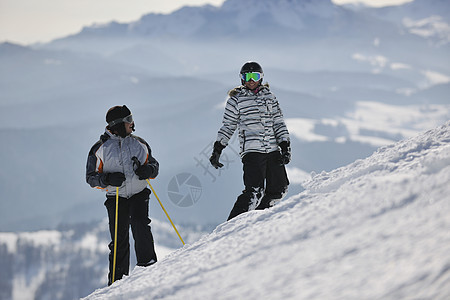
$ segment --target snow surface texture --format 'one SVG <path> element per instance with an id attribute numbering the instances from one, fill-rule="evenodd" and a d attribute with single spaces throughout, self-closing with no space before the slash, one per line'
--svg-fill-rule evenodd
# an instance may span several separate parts
<path id="1" fill-rule="evenodd" d="M 304 183 L 305 191 L 284 201 L 272 209 L 249 212 L 218 226 L 211 234 L 203 236 L 199 241 L 174 252 L 150 268 L 135 268 L 130 276 L 90 295 L 85 299 L 449 299 L 450 295 L 450 160 L 450 121 L 442 126 L 413 138 L 380 149 L 371 156 L 330 172 L 315 175 L 310 181 Z"/>

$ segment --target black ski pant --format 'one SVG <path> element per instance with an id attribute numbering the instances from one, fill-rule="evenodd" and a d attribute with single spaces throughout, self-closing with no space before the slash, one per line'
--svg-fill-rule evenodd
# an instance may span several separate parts
<path id="1" fill-rule="evenodd" d="M 117 241 L 115 277 L 114 280 L 118 280 L 129 273 L 130 255 L 129 232 L 130 224 L 135 244 L 135 249 L 137 265 L 142 266 L 147 266 L 157 261 L 157 257 L 154 248 L 154 241 L 150 225 L 151 221 L 148 216 L 149 206 L 149 200 L 150 190 L 146 188 L 142 191 L 134 195 L 128 199 L 119 197 L 118 216 Z M 110 252 L 109 257 L 109 264 L 108 285 L 112 284 L 114 250 L 115 225 L 116 203 L 116 196 L 108 196 L 105 205 L 108 211 L 109 227 L 112 242 L 109 245 Z"/>
<path id="2" fill-rule="evenodd" d="M 281 162 L 281 155 L 279 151 L 275 151 L 270 153 L 262 153 L 252 152 L 245 154 L 242 160 L 243 164 L 243 177 L 245 189 L 237 199 L 229 215 L 228 220 L 233 218 L 242 213 L 255 209 L 261 210 L 273 206 L 275 202 L 280 201 L 285 194 L 289 183 L 285 167 Z"/>

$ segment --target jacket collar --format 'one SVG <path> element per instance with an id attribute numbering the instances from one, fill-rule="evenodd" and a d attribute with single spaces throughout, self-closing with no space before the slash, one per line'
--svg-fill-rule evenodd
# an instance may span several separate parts
<path id="1" fill-rule="evenodd" d="M 129 135 L 124 138 L 113 133 L 107 128 L 105 128 L 105 132 L 103 136 L 107 137 L 106 138 L 106 139 L 123 140 L 128 137 L 131 135 Z"/>
<path id="2" fill-rule="evenodd" d="M 229 91 L 228 94 L 231 97 L 239 95 L 237 94 L 254 95 L 258 95 L 261 91 L 268 90 L 269 90 L 269 84 L 266 82 L 258 87 L 258 91 L 255 93 L 244 86 L 242 85 L 235 88 Z"/>
<path id="3" fill-rule="evenodd" d="M 261 85 L 259 86 L 258 86 L 256 90 L 251 90 L 247 88 L 244 86 L 242 87 L 242 91 L 243 90 L 245 94 L 250 95 L 257 95 L 262 91 L 267 88 L 266 87 L 265 85 Z"/>

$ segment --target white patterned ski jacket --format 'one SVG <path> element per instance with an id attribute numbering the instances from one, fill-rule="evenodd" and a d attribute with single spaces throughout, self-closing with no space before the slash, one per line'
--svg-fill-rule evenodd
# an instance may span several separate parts
<path id="1" fill-rule="evenodd" d="M 230 91 L 227 101 L 223 118 L 223 126 L 219 129 L 217 139 L 223 146 L 227 146 L 229 141 L 236 129 L 238 129 L 240 145 L 240 151 L 241 157 L 250 152 L 269 153 L 279 150 L 278 145 L 283 141 L 289 141 L 289 133 L 285 124 L 279 104 L 275 96 L 270 90 L 268 84 L 261 86 L 256 94 L 243 86 L 240 86 Z"/>
<path id="2" fill-rule="evenodd" d="M 130 135 L 124 138 L 113 134 L 107 129 L 99 140 L 91 149 L 88 156 L 86 168 L 86 181 L 91 187 L 103 189 L 107 192 L 107 196 L 115 196 L 116 192 L 116 187 L 107 185 L 104 181 L 106 173 L 119 172 L 123 173 L 126 179 L 119 188 L 119 197 L 129 198 L 135 194 L 141 192 L 147 185 L 146 180 L 139 180 L 139 178 L 134 172 L 136 167 L 133 163 L 132 157 L 136 156 L 141 164 L 152 164 L 154 172 L 149 178 L 154 178 L 158 175 L 159 167 L 159 163 L 152 157 L 150 148 L 146 141 L 139 137 L 134 135 Z"/>

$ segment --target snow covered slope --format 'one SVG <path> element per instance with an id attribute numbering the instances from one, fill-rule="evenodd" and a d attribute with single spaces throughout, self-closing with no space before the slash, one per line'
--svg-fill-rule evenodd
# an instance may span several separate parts
<path id="1" fill-rule="evenodd" d="M 284 201 L 270 210 L 250 212 L 218 226 L 211 234 L 203 236 L 199 241 L 174 252 L 150 268 L 135 268 L 131 275 L 109 287 L 96 291 L 85 299 L 449 299 L 450 289 L 450 121 L 445 125 L 417 136 L 380 149 L 371 156 L 330 172 L 315 175 L 310 181 L 304 183 L 305 191 Z"/>

